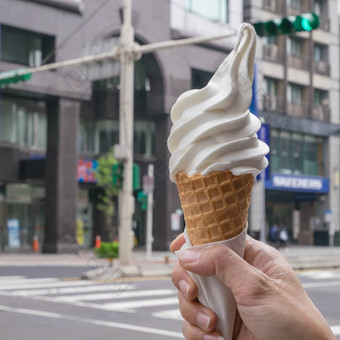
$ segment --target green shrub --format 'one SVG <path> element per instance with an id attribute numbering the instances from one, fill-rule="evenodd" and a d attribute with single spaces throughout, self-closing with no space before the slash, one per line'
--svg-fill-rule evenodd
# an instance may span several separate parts
<path id="1" fill-rule="evenodd" d="M 96 249 L 95 250 L 96 255 L 100 258 L 118 258 L 119 250 L 119 243 L 115 241 L 116 242 L 102 242 L 100 248 Z"/>

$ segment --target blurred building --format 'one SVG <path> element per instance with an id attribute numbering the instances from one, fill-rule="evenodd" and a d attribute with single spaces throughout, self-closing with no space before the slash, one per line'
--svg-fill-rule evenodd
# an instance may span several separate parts
<path id="1" fill-rule="evenodd" d="M 267 126 L 270 136 L 270 166 L 265 183 L 265 192 L 257 185 L 256 192 L 260 200 L 253 200 L 251 218 L 253 230 L 260 230 L 260 207 L 257 203 L 263 201 L 265 193 L 266 221 L 267 228 L 275 224 L 284 226 L 288 229 L 291 239 L 303 244 L 328 244 L 328 232 L 332 228 L 339 232 L 339 93 L 339 30 L 336 0 L 275 0 L 271 1 L 261 0 L 244 0 L 244 20 L 252 22 L 265 21 L 280 17 L 310 12 L 315 12 L 320 18 L 320 29 L 288 36 L 284 35 L 259 39 L 257 54 L 257 96 L 260 115 Z"/>
<path id="2" fill-rule="evenodd" d="M 291 233 L 291 237 L 303 243 L 313 243 L 314 230 L 327 231 L 329 227 L 328 219 L 339 227 L 339 140 L 337 136 L 339 79 L 338 60 L 338 23 L 334 1 L 309 1 L 237 1 L 135 0 L 133 4 L 132 20 L 137 43 L 144 44 L 188 37 L 236 32 L 242 21 L 256 22 L 276 17 L 315 10 L 321 15 L 321 29 L 314 32 L 285 37 L 258 40 L 257 61 L 257 96 L 260 115 L 270 130 L 271 165 L 266 179 L 259 180 L 255 190 L 250 219 L 250 230 L 257 234 L 264 222 L 285 224 Z M 117 221 L 109 228 L 102 213 L 96 209 L 99 191 L 90 170 L 97 167 L 96 159 L 119 141 L 119 80 L 117 62 L 96 64 L 90 68 L 76 67 L 34 74 L 30 81 L 11 85 L 1 90 L 0 135 L 0 238 L 1 249 L 31 248 L 33 235 L 38 235 L 45 252 L 71 251 L 76 241 L 86 247 L 92 245 L 94 235 L 101 235 L 104 240 L 112 238 L 117 228 Z M 169 181 L 168 168 L 169 154 L 166 143 L 171 126 L 169 112 L 178 95 L 189 89 L 203 87 L 234 45 L 235 37 L 206 44 L 165 50 L 145 55 L 135 63 L 135 100 L 134 161 L 141 167 L 141 176 L 146 175 L 148 163 L 155 164 L 154 249 L 167 249 L 170 242 L 183 228 L 182 216 L 178 224 L 179 203 L 176 186 Z M 0 70 L 4 71 L 74 58 L 91 53 L 98 53 L 113 47 L 120 33 L 121 17 L 121 1 L 105 0 L 2 0 L 0 4 L 1 22 Z M 135 221 L 133 225 L 139 245 L 145 244 L 145 213 L 136 199 Z M 261 204 L 266 200 L 266 222 Z"/>
<path id="3" fill-rule="evenodd" d="M 45 252 L 68 251 L 74 246 L 76 231 L 78 241 L 88 246 L 92 244 L 94 235 L 100 234 L 104 240 L 114 236 L 106 224 L 102 214 L 96 209 L 98 190 L 89 171 L 97 166 L 95 161 L 98 155 L 107 153 L 118 140 L 119 132 L 119 79 L 116 65 L 105 63 L 89 70 L 78 67 L 34 74 L 30 81 L 14 84 L 1 90 L 0 135 L 0 184 L 1 201 L 0 205 L 1 249 L 31 248 L 33 234 L 38 235 Z M 202 87 L 234 45 L 234 38 L 205 45 L 183 47 L 145 55 L 136 63 L 135 92 L 134 160 L 141 166 L 141 176 L 146 174 L 148 163 L 155 164 L 154 249 L 167 249 L 170 242 L 183 228 L 183 221 L 178 222 L 176 210 L 180 207 L 176 186 L 169 181 L 168 166 L 169 154 L 166 143 L 171 125 L 169 113 L 174 102 L 181 93 L 193 87 Z M 65 60 L 81 56 L 89 52 L 98 54 L 119 35 L 121 22 L 121 1 L 105 0 L 100 1 L 80 0 L 4 0 L 0 2 L 1 21 L 1 71 Z M 133 21 L 136 41 L 143 44 L 193 36 L 234 32 L 242 21 L 242 4 L 215 1 L 208 5 L 204 2 L 139 0 L 133 2 Z M 134 226 L 139 244 L 145 244 L 145 214 L 137 201 Z"/>

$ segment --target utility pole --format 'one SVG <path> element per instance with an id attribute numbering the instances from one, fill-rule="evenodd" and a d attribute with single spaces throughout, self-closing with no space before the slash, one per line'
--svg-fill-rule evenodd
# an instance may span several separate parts
<path id="1" fill-rule="evenodd" d="M 132 243 L 132 219 L 134 211 L 134 198 L 132 190 L 133 147 L 134 119 L 134 54 L 132 53 L 134 42 L 134 32 L 131 21 L 132 7 L 131 0 L 123 0 L 123 23 L 121 29 L 120 78 L 120 104 L 119 127 L 119 140 L 120 148 L 125 149 L 124 168 L 124 176 L 123 187 L 119 194 L 119 244 L 120 242 L 119 253 L 120 265 L 127 265 L 131 264 Z"/>

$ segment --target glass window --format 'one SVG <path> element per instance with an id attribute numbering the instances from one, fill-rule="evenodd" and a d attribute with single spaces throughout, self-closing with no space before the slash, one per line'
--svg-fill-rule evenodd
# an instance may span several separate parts
<path id="1" fill-rule="evenodd" d="M 303 172 L 303 157 L 302 159 L 303 153 L 303 134 L 293 133 L 292 136 L 293 145 L 292 152 L 292 159 L 293 165 L 292 163 L 293 174 L 298 175 L 302 174 Z"/>
<path id="2" fill-rule="evenodd" d="M 320 44 L 315 43 L 314 45 L 314 49 L 313 58 L 315 63 L 323 61 L 326 62 L 327 60 L 327 46 Z"/>
<path id="3" fill-rule="evenodd" d="M 288 91 L 288 102 L 293 105 L 301 105 L 302 103 L 302 86 L 294 84 L 289 84 Z"/>
<path id="4" fill-rule="evenodd" d="M 265 44 L 270 45 L 278 45 L 278 37 L 276 36 L 266 36 L 268 37 L 264 37 Z"/>
<path id="5" fill-rule="evenodd" d="M 277 80 L 267 77 L 265 77 L 266 89 L 268 95 L 271 96 L 276 96 L 277 94 Z"/>
<path id="6" fill-rule="evenodd" d="M 288 41 L 288 54 L 295 57 L 301 57 L 302 55 L 302 41 L 303 40 L 290 37 Z"/>
<path id="7" fill-rule="evenodd" d="M 323 150 L 324 140 L 319 137 L 297 133 L 272 129 L 270 139 L 270 168 L 273 173 L 278 173 L 299 175 L 322 176 L 324 175 L 323 157 Z"/>
<path id="8" fill-rule="evenodd" d="M 55 38 L 51 36 L 36 33 L 8 26 L 0 25 L 1 35 L 1 60 L 29 66 L 40 66 L 45 58 L 44 62 L 53 62 L 55 58 L 51 57 L 47 58 L 53 50 L 55 45 Z"/>
<path id="9" fill-rule="evenodd" d="M 314 0 L 314 13 L 320 16 L 325 15 L 326 15 L 325 10 L 326 10 L 325 6 L 325 2 L 321 0 Z"/>
<path id="10" fill-rule="evenodd" d="M 299 10 L 301 9 L 301 0 L 290 0 L 290 4 L 291 8 Z"/>
<path id="11" fill-rule="evenodd" d="M 187 10 L 204 17 L 210 20 L 220 22 L 227 22 L 228 20 L 227 9 L 228 11 L 228 4 L 227 0 L 208 0 L 210 1 L 202 0 L 186 0 L 186 8 Z"/>
<path id="12" fill-rule="evenodd" d="M 289 132 L 283 131 L 281 131 L 280 136 L 280 147 L 281 167 L 281 172 L 285 174 L 292 174 L 291 153 L 291 140 Z"/>
<path id="13" fill-rule="evenodd" d="M 322 90 L 314 89 L 314 93 L 313 102 L 315 108 L 319 107 L 325 104 L 325 100 L 327 99 L 327 92 Z"/>
<path id="14" fill-rule="evenodd" d="M 192 85 L 191 85 L 193 89 L 199 89 L 205 87 L 213 76 L 213 73 L 196 69 L 192 69 Z"/>
<path id="15" fill-rule="evenodd" d="M 23 101 L 17 104 L 15 100 L 3 99 L 2 98 L 0 108 L 0 140 L 18 144 L 34 148 L 45 150 L 47 142 L 47 118 L 45 112 L 34 112 L 31 107 L 33 105 Z"/>
<path id="16" fill-rule="evenodd" d="M 271 171 L 275 173 L 279 173 L 280 171 L 281 166 L 280 149 L 280 141 L 279 134 L 277 130 L 271 129 L 270 138 L 270 165 Z"/>

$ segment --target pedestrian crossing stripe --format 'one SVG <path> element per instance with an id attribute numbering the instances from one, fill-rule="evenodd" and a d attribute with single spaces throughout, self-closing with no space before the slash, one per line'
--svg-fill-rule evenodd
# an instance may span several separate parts
<path id="1" fill-rule="evenodd" d="M 178 308 L 174 309 L 166 310 L 164 310 L 153 313 L 152 312 L 152 316 L 159 318 L 170 319 L 182 321 L 184 320 Z"/>
<path id="2" fill-rule="evenodd" d="M 127 298 L 144 297 L 159 296 L 176 294 L 176 290 L 166 289 L 162 289 L 158 290 L 143 290 L 122 292 L 118 295 L 117 292 L 110 293 L 90 294 L 79 295 L 63 296 L 57 298 L 59 302 L 85 301 L 98 300 L 118 299 Z"/>

